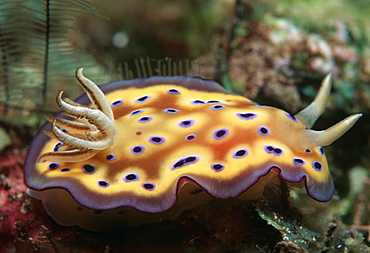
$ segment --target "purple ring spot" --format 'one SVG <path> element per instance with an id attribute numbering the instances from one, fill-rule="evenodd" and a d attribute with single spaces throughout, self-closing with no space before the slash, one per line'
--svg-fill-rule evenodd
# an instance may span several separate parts
<path id="1" fill-rule="evenodd" d="M 258 132 L 262 135 L 268 135 L 269 133 L 269 129 L 267 127 L 261 126 L 258 130 Z"/>
<path id="2" fill-rule="evenodd" d="M 215 100 L 211 100 L 207 102 L 208 104 L 211 103 L 220 103 L 220 101 Z"/>
<path id="3" fill-rule="evenodd" d="M 186 138 L 187 141 L 193 141 L 196 137 L 196 135 L 194 134 L 189 134 L 191 135 L 187 135 Z"/>
<path id="4" fill-rule="evenodd" d="M 219 110 L 225 108 L 225 106 L 223 105 L 214 105 L 210 108 L 213 110 Z"/>
<path id="5" fill-rule="evenodd" d="M 173 94 L 181 94 L 179 93 L 181 92 L 176 89 L 172 89 L 174 88 L 167 90 L 168 93 Z"/>
<path id="6" fill-rule="evenodd" d="M 266 146 L 265 148 L 268 153 L 272 153 L 274 151 L 274 147 L 270 146 Z"/>
<path id="7" fill-rule="evenodd" d="M 63 145 L 63 143 L 62 142 L 58 142 L 55 146 L 53 150 L 55 152 L 59 151 L 62 147 Z"/>
<path id="8" fill-rule="evenodd" d="M 59 163 L 49 163 L 49 167 L 48 165 L 49 170 L 54 170 L 58 168 L 59 167 Z"/>
<path id="9" fill-rule="evenodd" d="M 61 172 L 67 172 L 71 170 L 68 168 L 64 168 L 59 171 Z"/>
<path id="10" fill-rule="evenodd" d="M 306 149 L 305 151 L 306 153 L 310 153 L 313 152 L 309 149 Z"/>
<path id="11" fill-rule="evenodd" d="M 194 121 L 192 120 L 183 120 L 185 121 L 181 121 L 178 125 L 181 127 L 189 127 L 193 125 L 194 123 Z"/>
<path id="12" fill-rule="evenodd" d="M 322 164 L 319 162 L 316 161 L 312 163 L 313 168 L 317 171 L 321 171 L 322 169 Z"/>
<path id="13" fill-rule="evenodd" d="M 135 173 L 129 173 L 131 174 L 127 174 L 124 178 L 123 177 L 124 181 L 129 182 L 137 181 L 139 178 L 137 174 Z"/>
<path id="14" fill-rule="evenodd" d="M 275 148 L 274 152 L 276 152 L 274 153 L 278 155 L 282 154 L 283 150 L 282 152 L 282 149 L 278 148 Z"/>
<path id="15" fill-rule="evenodd" d="M 212 164 L 211 167 L 212 169 L 218 172 L 219 171 L 220 171 L 224 169 L 224 165 L 220 163 L 216 163 L 218 164 Z"/>
<path id="16" fill-rule="evenodd" d="M 247 120 L 255 118 L 257 115 L 258 114 L 252 113 L 237 113 L 236 115 L 240 118 L 244 120 Z"/>
<path id="17" fill-rule="evenodd" d="M 151 96 L 147 95 L 143 96 L 139 98 L 138 98 L 134 101 L 139 102 L 144 102 L 148 100 Z"/>
<path id="18" fill-rule="evenodd" d="M 324 151 L 322 147 L 321 146 L 318 148 L 321 155 L 324 156 Z"/>
<path id="19" fill-rule="evenodd" d="M 220 139 L 226 137 L 228 134 L 228 130 L 226 129 L 220 129 L 216 131 L 215 131 L 213 135 L 214 138 L 216 139 Z"/>
<path id="20" fill-rule="evenodd" d="M 86 164 L 82 167 L 84 172 L 90 174 L 94 173 L 96 168 L 94 166 L 90 164 Z"/>
<path id="21" fill-rule="evenodd" d="M 144 123 L 149 121 L 153 118 L 149 116 L 144 116 L 139 119 L 138 120 L 139 123 Z"/>
<path id="22" fill-rule="evenodd" d="M 106 156 L 106 160 L 110 160 L 108 161 L 115 159 L 115 155 L 114 154 L 110 154 Z"/>
<path id="23" fill-rule="evenodd" d="M 160 144 L 164 142 L 164 138 L 162 137 L 156 136 L 152 136 L 154 137 L 150 137 L 149 140 L 151 143 L 156 144 Z"/>
<path id="24" fill-rule="evenodd" d="M 233 155 L 234 158 L 240 158 L 245 157 L 248 153 L 247 149 L 240 149 L 236 151 Z"/>
<path id="25" fill-rule="evenodd" d="M 53 162 L 48 165 L 48 169 L 53 170 L 58 168 L 59 167 L 59 163 Z"/>
<path id="26" fill-rule="evenodd" d="M 178 113 L 179 111 L 179 110 L 171 108 L 166 108 L 168 109 L 164 109 L 164 112 L 169 113 Z"/>
<path id="27" fill-rule="evenodd" d="M 117 106 L 122 104 L 123 102 L 123 100 L 116 100 L 112 102 L 111 105 L 112 106 Z"/>
<path id="28" fill-rule="evenodd" d="M 109 185 L 109 183 L 105 181 L 101 180 L 102 181 L 98 181 L 98 185 L 101 187 L 108 187 Z"/>
<path id="29" fill-rule="evenodd" d="M 154 184 L 150 183 L 146 183 L 142 184 L 143 188 L 147 190 L 154 190 L 155 186 Z"/>
<path id="30" fill-rule="evenodd" d="M 139 145 L 138 146 L 134 146 L 131 150 L 133 154 L 138 154 L 142 153 L 145 149 L 143 146 Z"/>
<path id="31" fill-rule="evenodd" d="M 297 119 L 292 115 L 290 113 L 286 113 L 287 116 L 291 119 L 296 122 L 298 122 L 298 119 Z"/>
<path id="32" fill-rule="evenodd" d="M 269 146 L 265 146 L 265 150 L 267 153 L 271 153 L 276 155 L 280 155 L 283 154 L 283 150 L 281 148 L 270 146 L 272 145 L 267 145 Z"/>
<path id="33" fill-rule="evenodd" d="M 131 116 L 144 112 L 144 110 L 137 110 L 133 112 L 128 116 Z"/>
<path id="34" fill-rule="evenodd" d="M 182 158 L 177 161 L 172 167 L 172 170 L 177 169 L 178 169 L 189 164 L 191 164 L 197 162 L 199 160 L 197 156 L 187 156 L 189 157 Z"/>
<path id="35" fill-rule="evenodd" d="M 299 158 L 294 158 L 293 160 L 294 164 L 302 165 L 306 163 L 305 162 L 303 159 Z"/>
<path id="36" fill-rule="evenodd" d="M 190 103 L 195 104 L 205 104 L 205 102 L 201 100 L 194 100 Z"/>

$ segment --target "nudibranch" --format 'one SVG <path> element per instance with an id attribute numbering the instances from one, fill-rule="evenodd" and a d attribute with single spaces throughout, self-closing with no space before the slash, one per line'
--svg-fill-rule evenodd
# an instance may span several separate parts
<path id="1" fill-rule="evenodd" d="M 330 93 L 330 75 L 325 78 L 315 100 L 306 108 L 294 116 L 280 109 L 257 104 L 242 96 L 226 91 L 216 82 L 199 78 L 183 76 L 169 77 L 154 77 L 114 82 L 98 86 L 84 76 L 80 67 L 76 72 L 76 78 L 86 93 L 74 101 L 64 98 L 62 90 L 57 97 L 57 103 L 63 112 L 48 118 L 49 122 L 44 125 L 32 141 L 25 163 L 25 181 L 30 195 L 43 201 L 46 211 L 61 225 L 76 225 L 91 230 L 107 230 L 149 222 L 176 215 L 185 209 L 199 205 L 213 198 L 258 198 L 266 185 L 271 182 L 279 182 L 279 177 L 288 182 L 304 185 L 309 195 L 319 201 L 329 201 L 334 193 L 334 187 L 322 146 L 329 145 L 353 126 L 362 114 L 352 115 L 326 130 L 318 131 L 309 129 L 323 112 Z"/>

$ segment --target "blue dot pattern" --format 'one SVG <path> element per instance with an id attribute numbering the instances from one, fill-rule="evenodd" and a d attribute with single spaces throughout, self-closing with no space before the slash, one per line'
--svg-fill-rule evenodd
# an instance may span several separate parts
<path id="1" fill-rule="evenodd" d="M 222 173 L 235 173 L 249 166 L 251 170 L 256 170 L 253 175 L 265 176 L 267 171 L 259 175 L 256 167 L 251 166 L 258 155 L 266 157 L 266 165 L 273 167 L 278 167 L 284 176 L 284 170 L 292 169 L 286 175 L 294 175 L 300 173 L 306 177 L 308 169 L 319 175 L 326 165 L 321 158 L 317 158 L 317 153 L 324 157 L 323 147 L 315 147 L 305 150 L 294 150 L 289 148 L 289 143 L 279 140 L 280 136 L 289 136 L 276 130 L 281 121 L 297 126 L 301 123 L 289 113 L 281 112 L 276 119 L 266 120 L 266 113 L 262 110 L 271 110 L 275 108 L 260 105 L 240 106 L 231 99 L 215 99 L 199 96 L 187 97 L 181 88 L 166 88 L 161 92 L 167 95 L 166 99 L 161 99 L 157 93 L 148 93 L 142 96 L 136 95 L 129 99 L 125 98 L 111 101 L 110 104 L 113 111 L 126 110 L 122 114 L 126 120 L 122 125 L 122 131 L 129 144 L 121 143 L 125 145 L 124 152 L 112 150 L 104 150 L 99 153 L 99 159 L 104 159 L 105 165 L 101 167 L 89 160 L 86 164 L 77 168 L 89 177 L 100 176 L 92 182 L 103 190 L 118 181 L 124 186 L 137 187 L 142 191 L 154 193 L 165 181 L 157 181 L 145 174 L 145 170 L 151 170 L 150 166 L 147 168 L 131 166 L 132 161 L 142 161 L 146 164 L 153 164 L 153 170 L 165 164 L 168 174 L 175 173 L 187 176 L 199 173 L 203 170 L 214 175 L 228 175 Z M 113 165 L 118 167 L 122 166 L 123 173 L 119 175 L 118 180 L 102 176 L 101 170 Z M 47 165 L 50 173 L 64 172 L 66 177 L 73 168 L 53 162 Z M 154 158 L 151 163 L 145 163 L 146 155 L 155 153 L 160 161 L 160 158 L 171 162 L 156 162 Z M 62 142 L 57 142 L 54 146 L 52 151 L 68 150 L 68 146 L 64 146 Z M 179 157 L 173 157 L 171 151 L 180 148 L 186 151 L 185 146 L 196 151 L 180 152 L 176 153 Z M 208 153 L 197 152 L 197 145 L 210 148 Z M 199 171 L 193 171 L 188 168 L 195 168 Z M 171 123 L 171 128 L 167 126 L 167 122 Z M 258 146 L 253 142 L 258 139 Z M 166 155 L 162 157 L 162 149 Z M 172 139 L 179 137 L 176 142 Z"/>
<path id="2" fill-rule="evenodd" d="M 259 128 L 258 131 L 261 135 L 268 135 L 269 133 L 269 129 L 266 127 L 263 126 Z"/>
<path id="3" fill-rule="evenodd" d="M 198 157 L 196 156 L 189 156 L 184 158 L 183 158 L 179 160 L 174 164 L 173 163 L 172 169 L 178 169 L 189 164 L 190 164 L 194 163 L 198 161 Z"/>
<path id="4" fill-rule="evenodd" d="M 111 106 L 115 107 L 113 106 L 118 106 L 122 104 L 123 102 L 123 100 L 116 100 L 112 102 L 111 105 Z"/>
<path id="5" fill-rule="evenodd" d="M 267 145 L 266 147 L 265 145 L 265 150 L 268 154 L 269 153 L 277 155 L 281 155 L 283 154 L 283 150 L 280 148 L 269 145 Z"/>
<path id="6" fill-rule="evenodd" d="M 217 139 L 221 139 L 227 136 L 228 134 L 228 130 L 226 129 L 220 129 L 216 131 L 215 131 L 213 135 L 214 138 Z"/>
<path id="7" fill-rule="evenodd" d="M 152 120 L 152 117 L 148 116 L 143 116 L 145 117 L 141 117 L 138 121 L 140 123 L 144 123 L 148 122 Z"/>
<path id="8" fill-rule="evenodd" d="M 242 119 L 245 120 L 249 120 L 254 118 L 258 115 L 254 113 L 237 113 L 237 116 Z"/>
<path id="9" fill-rule="evenodd" d="M 220 163 L 215 163 L 217 164 L 212 164 L 211 167 L 213 170 L 218 172 L 223 170 L 224 169 L 224 165 Z"/>
<path id="10" fill-rule="evenodd" d="M 147 96 L 143 96 L 135 100 L 135 101 L 141 103 L 139 102 L 144 102 L 150 99 L 150 96 L 146 95 Z"/>

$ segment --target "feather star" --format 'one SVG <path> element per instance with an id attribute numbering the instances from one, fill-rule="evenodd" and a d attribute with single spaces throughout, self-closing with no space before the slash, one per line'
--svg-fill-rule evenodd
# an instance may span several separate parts
<path id="1" fill-rule="evenodd" d="M 322 146 L 329 145 L 350 129 L 362 115 L 358 114 L 350 116 L 326 130 L 318 131 L 310 129 L 323 112 L 330 93 L 330 75 L 325 78 L 315 100 L 306 108 L 294 116 L 280 109 L 259 105 L 242 96 L 230 93 L 213 81 L 183 76 L 171 77 L 157 77 L 113 82 L 99 87 L 83 75 L 80 67 L 76 72 L 76 78 L 86 93 L 74 102 L 63 98 L 63 92 L 58 93 L 57 102 L 63 112 L 47 119 L 51 122 L 44 125 L 31 143 L 25 164 L 25 180 L 30 195 L 42 200 L 47 212 L 61 225 L 77 225 L 90 230 L 108 230 L 150 222 L 175 216 L 185 209 L 205 203 L 213 197 L 225 199 L 237 197 L 247 199 L 259 198 L 265 186 L 270 183 L 279 184 L 279 178 L 297 185 L 305 186 L 309 195 L 319 201 L 329 201 L 335 192 Z"/>

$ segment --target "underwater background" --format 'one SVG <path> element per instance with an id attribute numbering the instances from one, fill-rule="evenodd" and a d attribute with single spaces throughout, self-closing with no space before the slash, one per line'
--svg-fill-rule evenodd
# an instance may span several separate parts
<path id="1" fill-rule="evenodd" d="M 370 3 L 366 0 L 308 0 L 255 1 L 229 0 L 150 0 L 145 1 L 125 0 L 76 0 L 53 1 L 35 0 L 2 0 L 0 4 L 0 244 L 1 252 L 250 252 L 370 252 L 370 175 L 370 26 Z M 117 80 L 149 76 L 149 67 L 157 75 L 190 74 L 217 81 L 232 91 L 243 95 L 259 103 L 277 107 L 294 114 L 309 104 L 315 96 L 322 80 L 330 71 L 333 75 L 333 86 L 327 109 L 313 129 L 325 129 L 349 115 L 360 112 L 364 115 L 349 132 L 325 149 L 336 188 L 336 194 L 331 201 L 323 203 L 312 200 L 304 190 L 273 188 L 267 188 L 261 201 L 217 200 L 184 212 L 175 219 L 112 232 L 90 232 L 80 228 L 59 226 L 46 214 L 41 202 L 26 195 L 22 169 L 25 155 L 31 139 L 46 117 L 58 111 L 55 101 L 56 95 L 62 88 L 72 100 L 82 94 L 73 76 L 76 67 L 85 67 L 85 75 L 99 84 Z"/>

